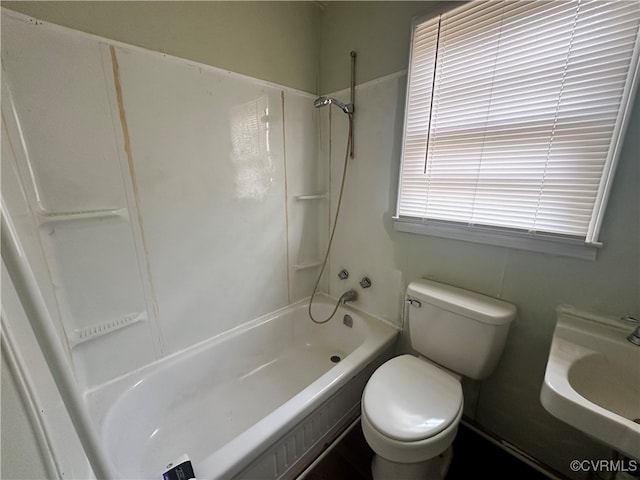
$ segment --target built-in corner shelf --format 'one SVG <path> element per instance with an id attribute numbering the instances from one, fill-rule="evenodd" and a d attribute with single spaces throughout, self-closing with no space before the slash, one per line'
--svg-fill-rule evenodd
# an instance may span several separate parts
<path id="1" fill-rule="evenodd" d="M 301 270 L 313 268 L 321 266 L 323 262 L 322 260 L 317 260 L 319 261 L 304 262 L 306 263 L 296 264 L 291 267 L 296 270 Z"/>
<path id="2" fill-rule="evenodd" d="M 128 217 L 128 211 L 125 207 L 118 209 L 91 210 L 87 211 L 77 211 L 54 213 L 44 212 L 42 211 L 38 212 L 38 220 L 41 225 L 50 223 L 80 220 L 100 219 L 114 217 Z"/>
<path id="3" fill-rule="evenodd" d="M 294 198 L 297 200 L 303 201 L 314 200 L 318 200 L 327 199 L 328 197 L 328 193 L 326 192 L 321 192 L 321 193 L 299 195 L 296 195 Z"/>
<path id="4" fill-rule="evenodd" d="M 81 344 L 100 337 L 117 331 L 147 319 L 147 312 L 141 312 L 139 313 L 133 313 L 119 318 L 104 322 L 99 323 L 82 328 L 73 330 L 68 336 L 69 342 L 72 349 Z"/>

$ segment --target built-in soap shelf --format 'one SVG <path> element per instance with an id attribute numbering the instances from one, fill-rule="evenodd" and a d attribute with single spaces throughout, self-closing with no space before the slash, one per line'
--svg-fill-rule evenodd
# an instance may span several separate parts
<path id="1" fill-rule="evenodd" d="M 81 344 L 112 333 L 142 321 L 147 320 L 147 312 L 141 312 L 139 313 L 134 313 L 115 319 L 95 324 L 79 329 L 74 329 L 68 336 L 71 349 Z"/>
<path id="2" fill-rule="evenodd" d="M 329 198 L 328 192 L 317 192 L 313 193 L 296 195 L 295 194 L 294 199 L 298 201 L 308 201 L 325 200 Z M 324 260 L 320 259 L 312 259 L 312 260 L 300 262 L 291 266 L 296 271 L 316 268 L 322 266 Z"/>
<path id="3" fill-rule="evenodd" d="M 318 261 L 303 262 L 305 263 L 295 264 L 291 267 L 296 270 L 301 270 L 313 268 L 317 267 L 322 265 L 323 261 L 321 260 L 316 260 Z"/>
<path id="4" fill-rule="evenodd" d="M 297 200 L 303 201 L 314 200 L 320 200 L 328 198 L 328 193 L 326 192 L 322 192 L 318 193 L 297 195 L 294 198 Z"/>
<path id="5" fill-rule="evenodd" d="M 60 222 L 82 220 L 100 219 L 114 217 L 128 217 L 128 212 L 127 208 L 121 208 L 119 209 L 106 209 L 82 211 L 75 211 L 55 213 L 40 211 L 38 213 L 38 220 L 41 225 L 56 222 Z"/>

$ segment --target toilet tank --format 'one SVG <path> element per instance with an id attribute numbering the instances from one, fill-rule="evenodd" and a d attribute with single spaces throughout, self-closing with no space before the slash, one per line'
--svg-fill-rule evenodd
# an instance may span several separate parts
<path id="1" fill-rule="evenodd" d="M 421 279 L 410 283 L 407 290 L 409 332 L 412 348 L 425 357 L 450 370 L 473 379 L 484 379 L 493 372 L 504 348 L 510 324 L 516 316 L 516 307 L 510 303 L 463 289 L 425 279 Z"/>

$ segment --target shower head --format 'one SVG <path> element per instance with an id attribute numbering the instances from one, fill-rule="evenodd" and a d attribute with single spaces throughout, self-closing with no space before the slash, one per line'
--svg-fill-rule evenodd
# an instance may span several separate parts
<path id="1" fill-rule="evenodd" d="M 327 105 L 334 104 L 338 107 L 344 112 L 350 115 L 354 112 L 353 104 L 345 104 L 338 100 L 334 98 L 330 97 L 318 97 L 314 102 L 314 107 L 319 108 L 323 107 Z"/>

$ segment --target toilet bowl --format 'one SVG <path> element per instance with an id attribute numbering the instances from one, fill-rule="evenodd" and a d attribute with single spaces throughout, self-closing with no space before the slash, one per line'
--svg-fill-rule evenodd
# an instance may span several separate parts
<path id="1" fill-rule="evenodd" d="M 460 379 L 423 359 L 408 354 L 393 358 L 377 369 L 368 382 L 363 394 L 361 412 L 361 423 L 365 438 L 378 457 L 373 467 L 375 479 L 424 478 L 429 471 L 434 479 L 439 471 L 444 479 L 452 455 L 444 455 L 454 440 L 463 409 L 463 397 Z"/>
<path id="2" fill-rule="evenodd" d="M 503 301 L 428 280 L 421 280 L 409 284 L 407 297 L 411 345 L 422 357 L 410 354 L 400 355 L 384 363 L 373 373 L 364 389 L 361 405 L 361 423 L 365 439 L 375 454 L 372 463 L 373 480 L 444 480 L 452 458 L 452 446 L 463 411 L 463 399 L 461 374 L 476 379 L 483 379 L 492 372 L 503 349 L 509 324 L 515 316 L 516 310 L 514 306 Z"/>

